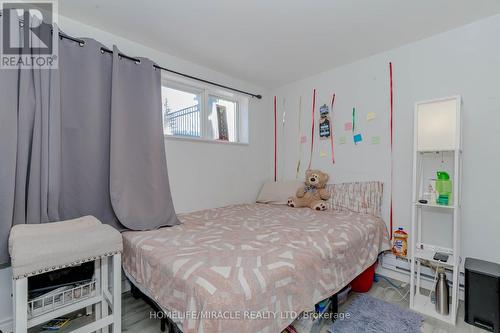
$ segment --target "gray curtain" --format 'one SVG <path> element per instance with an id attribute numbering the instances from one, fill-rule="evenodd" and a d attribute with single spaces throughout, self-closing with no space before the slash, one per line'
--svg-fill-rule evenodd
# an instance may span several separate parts
<path id="1" fill-rule="evenodd" d="M 12 225 L 23 223 L 41 223 L 59 219 L 58 210 L 58 175 L 60 163 L 59 149 L 49 149 L 51 145 L 57 146 L 59 140 L 60 128 L 59 124 L 60 114 L 58 99 L 58 70 L 51 71 L 39 69 L 0 69 L 0 216 L 0 263 L 8 262 L 7 243 L 9 232 Z M 51 34 L 51 26 L 41 24 L 39 29 L 42 34 Z M 17 22 L 14 26 L 19 28 L 11 33 L 22 35 L 22 28 Z"/>
<path id="2" fill-rule="evenodd" d="M 110 187 L 112 206 L 121 223 L 126 227 L 137 230 L 150 229 L 155 226 L 164 226 L 178 224 L 172 201 L 167 173 L 167 169 L 163 136 L 163 127 L 161 109 L 161 75 L 160 70 L 156 69 L 150 60 L 142 58 L 137 62 L 120 57 L 118 49 L 114 46 L 113 53 L 111 102 Z"/>
<path id="3" fill-rule="evenodd" d="M 84 39 L 85 43 L 83 46 L 66 38 L 59 41 L 59 62 L 61 86 L 61 121 L 62 125 L 61 152 L 62 165 L 61 170 L 61 186 L 60 205 L 61 219 L 65 220 L 89 214 L 95 216 L 104 223 L 110 224 L 119 229 L 124 228 L 118 220 L 111 205 L 109 190 L 110 170 L 109 164 L 111 116 L 111 91 L 112 57 L 108 54 L 102 54 L 100 50 L 103 45 L 91 39 Z"/>
<path id="4" fill-rule="evenodd" d="M 168 180 L 161 120 L 160 71 L 154 69 L 151 61 L 142 58 L 139 64 L 119 56 L 116 47 L 112 55 L 101 51 L 102 44 L 86 38 L 84 46 L 66 39 L 59 39 L 59 70 L 23 69 L 0 69 L 0 264 L 8 261 L 7 242 L 11 225 L 22 223 L 40 223 L 73 218 L 89 214 L 119 229 L 143 230 L 179 224 L 173 207 Z"/>
<path id="5" fill-rule="evenodd" d="M 18 107 L 17 98 L 18 86 L 12 82 L 18 83 L 18 70 L 2 69 L 0 71 L 0 172 L 0 244 L 1 248 L 0 253 L 0 263 L 4 263 L 8 261 L 8 254 L 6 250 L 6 246 L 9 232 L 13 222 L 14 199 L 16 176 L 17 127 Z"/>

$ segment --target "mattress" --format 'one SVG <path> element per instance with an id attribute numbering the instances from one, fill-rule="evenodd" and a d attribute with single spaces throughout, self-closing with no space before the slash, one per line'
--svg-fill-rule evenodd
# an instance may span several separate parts
<path id="1" fill-rule="evenodd" d="M 387 228 L 381 219 L 372 215 L 349 212 L 328 211 L 320 212 L 305 208 L 260 204 L 243 204 L 178 215 L 183 224 L 177 226 L 150 231 L 132 231 L 123 233 L 124 246 L 123 267 L 127 274 L 160 305 L 175 322 L 181 322 L 184 333 L 199 332 L 210 333 L 253 332 L 270 333 L 279 332 L 286 327 L 303 311 L 313 310 L 315 304 L 337 292 L 368 267 L 374 263 L 379 253 L 389 248 Z"/>

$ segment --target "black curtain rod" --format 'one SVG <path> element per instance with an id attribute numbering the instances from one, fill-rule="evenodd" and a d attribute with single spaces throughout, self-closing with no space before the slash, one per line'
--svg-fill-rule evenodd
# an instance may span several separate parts
<path id="1" fill-rule="evenodd" d="M 231 87 L 220 84 L 207 80 L 193 76 L 179 72 L 170 69 L 154 64 L 153 66 L 154 68 L 169 72 L 174 74 L 205 83 L 226 89 L 245 94 L 258 99 L 262 99 L 262 95 L 258 94 L 255 94 L 241 90 Z M 65 34 L 60 32 L 59 35 L 60 38 L 63 38 L 79 43 L 81 47 L 85 45 L 85 40 L 79 39 Z M 126 54 L 119 53 L 119 56 L 126 59 L 139 63 L 140 63 L 140 59 L 125 55 Z M 105 47 L 101 47 L 101 52 L 106 53 L 113 53 L 113 51 Z"/>
<path id="2" fill-rule="evenodd" d="M 191 79 L 219 87 L 237 92 L 248 95 L 255 98 L 260 99 L 263 97 L 259 94 L 255 94 L 238 89 L 200 78 L 190 75 L 179 72 L 157 65 L 153 65 L 155 68 L 175 74 L 181 76 Z M 59 31 L 59 37 L 73 41 L 80 44 L 80 46 L 85 46 L 85 40 L 84 40 L 70 36 Z M 140 59 L 134 58 L 121 53 L 118 56 L 140 63 Z M 102 47 L 100 52 L 112 53 L 113 51 L 107 48 Z M 0 9 L 0 17 L 3 13 Z M 22 23 L 22 20 L 19 21 Z"/>

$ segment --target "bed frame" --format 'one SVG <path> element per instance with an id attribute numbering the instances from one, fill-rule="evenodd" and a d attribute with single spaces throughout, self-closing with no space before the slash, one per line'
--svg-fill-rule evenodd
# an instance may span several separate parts
<path id="1" fill-rule="evenodd" d="M 131 281 L 129 281 L 131 286 L 131 293 L 134 299 L 141 299 L 145 301 L 155 312 L 163 312 L 160 306 L 153 300 L 140 291 Z M 160 326 L 161 332 L 165 332 L 165 330 L 168 326 L 168 333 L 183 333 L 172 320 L 165 315 L 160 318 Z"/>
<path id="2" fill-rule="evenodd" d="M 150 305 L 155 312 L 163 312 L 160 306 L 153 300 L 143 293 L 135 286 L 133 282 L 129 281 L 131 286 L 131 293 L 134 299 L 142 299 L 149 305 Z M 168 333 L 183 333 L 172 320 L 165 315 L 160 318 L 160 328 L 161 332 L 165 332 L 166 328 L 168 328 Z M 338 295 L 340 291 L 330 297 L 331 304 L 329 311 L 333 322 L 335 321 L 338 313 L 339 306 L 338 301 Z"/>

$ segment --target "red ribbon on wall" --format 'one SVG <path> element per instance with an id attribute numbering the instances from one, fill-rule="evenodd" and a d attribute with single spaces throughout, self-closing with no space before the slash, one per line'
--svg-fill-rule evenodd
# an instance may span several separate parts
<path id="1" fill-rule="evenodd" d="M 393 187 L 393 105 L 394 107 L 393 98 L 393 69 L 392 62 L 389 63 L 390 77 L 390 137 L 391 159 L 391 187 L 390 210 L 390 238 L 392 241 L 393 233 L 393 195 L 392 191 Z"/>
<path id="2" fill-rule="evenodd" d="M 316 98 L 316 89 L 313 89 L 312 109 L 312 117 L 311 136 L 311 147 L 309 163 L 308 168 L 309 170 L 311 167 L 312 158 L 314 146 L 314 134 L 315 122 L 315 118 Z"/>
<path id="3" fill-rule="evenodd" d="M 274 180 L 276 183 L 277 179 L 277 98 L 278 97 L 274 96 Z"/>
<path id="4" fill-rule="evenodd" d="M 336 163 L 335 162 L 334 153 L 334 147 L 333 128 L 333 108 L 335 100 L 335 94 L 334 92 L 332 97 L 331 104 L 330 112 L 331 112 L 329 127 L 330 125 L 330 132 L 331 150 L 332 164 Z"/>

